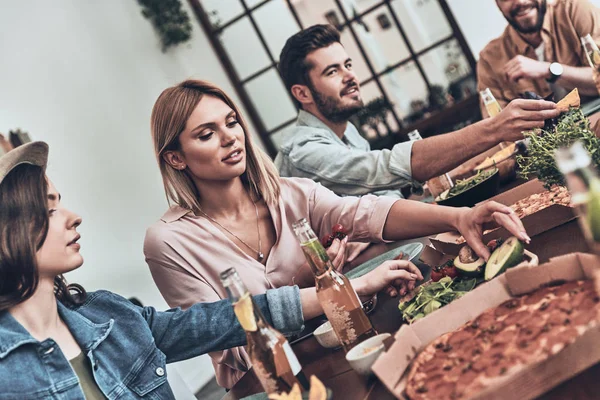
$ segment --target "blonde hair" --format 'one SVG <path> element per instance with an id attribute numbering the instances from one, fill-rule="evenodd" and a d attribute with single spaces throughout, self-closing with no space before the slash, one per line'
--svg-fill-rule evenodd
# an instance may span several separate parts
<path id="1" fill-rule="evenodd" d="M 204 95 L 213 96 L 223 101 L 237 114 L 237 119 L 245 134 L 246 170 L 241 178 L 249 190 L 253 198 L 262 198 L 267 203 L 272 205 L 276 203 L 279 197 L 280 190 L 278 173 L 271 159 L 260 149 L 254 145 L 249 134 L 249 130 L 239 110 L 230 97 L 223 91 L 211 83 L 200 80 L 186 80 L 172 87 L 165 89 L 160 95 L 154 105 L 151 117 L 151 130 L 155 153 L 162 177 L 167 200 L 175 203 L 198 214 L 200 209 L 199 194 L 193 181 L 186 170 L 178 170 L 169 165 L 163 156 L 168 151 L 180 150 L 179 136 L 183 131 L 190 116 Z"/>

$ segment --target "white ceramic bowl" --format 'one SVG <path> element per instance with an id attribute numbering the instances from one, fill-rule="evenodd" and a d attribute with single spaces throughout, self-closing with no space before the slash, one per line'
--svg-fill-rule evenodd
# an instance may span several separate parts
<path id="1" fill-rule="evenodd" d="M 317 328 L 313 333 L 316 339 L 320 345 L 326 348 L 335 348 L 341 346 L 341 345 L 329 321 L 327 321 Z"/>
<path id="2" fill-rule="evenodd" d="M 350 350 L 346 355 L 346 359 L 354 370 L 360 375 L 367 376 L 371 374 L 371 367 L 375 361 L 384 350 L 383 341 L 391 336 L 389 333 L 383 333 L 368 339 L 362 342 Z"/>

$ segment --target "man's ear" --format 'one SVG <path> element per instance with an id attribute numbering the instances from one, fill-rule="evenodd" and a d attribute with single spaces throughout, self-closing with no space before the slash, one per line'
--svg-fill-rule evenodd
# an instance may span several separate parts
<path id="1" fill-rule="evenodd" d="M 177 170 L 184 170 L 187 166 L 181 155 L 179 151 L 166 151 L 162 156 L 165 162 L 171 166 L 173 168 Z"/>
<path id="2" fill-rule="evenodd" d="M 296 84 L 291 87 L 291 92 L 295 99 L 303 105 L 312 104 L 314 101 L 311 90 L 305 85 Z"/>

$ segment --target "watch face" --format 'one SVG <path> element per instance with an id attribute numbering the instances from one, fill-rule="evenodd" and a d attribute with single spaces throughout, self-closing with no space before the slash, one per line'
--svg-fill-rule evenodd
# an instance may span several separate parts
<path id="1" fill-rule="evenodd" d="M 561 64 L 555 62 L 550 64 L 550 71 L 553 75 L 558 76 L 562 75 L 563 71 L 563 68 Z"/>

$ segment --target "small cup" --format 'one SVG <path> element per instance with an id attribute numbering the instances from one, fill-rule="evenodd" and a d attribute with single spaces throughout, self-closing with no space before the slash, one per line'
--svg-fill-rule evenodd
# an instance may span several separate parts
<path id="1" fill-rule="evenodd" d="M 326 322 L 319 326 L 313 333 L 318 343 L 322 346 L 326 348 L 336 348 L 342 346 L 332 327 L 330 322 L 326 320 Z"/>
<path id="2" fill-rule="evenodd" d="M 363 376 L 368 376 L 372 373 L 371 368 L 373 364 L 379 356 L 384 350 L 384 341 L 391 336 L 389 333 L 383 333 L 366 340 L 357 345 L 346 354 L 346 359 L 354 370 L 359 374 Z"/>

